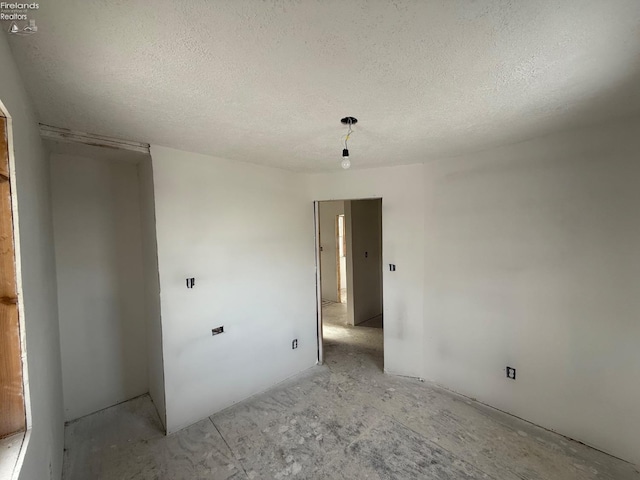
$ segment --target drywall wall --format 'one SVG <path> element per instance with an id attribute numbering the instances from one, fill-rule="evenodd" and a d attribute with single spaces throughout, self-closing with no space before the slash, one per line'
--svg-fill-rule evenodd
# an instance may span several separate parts
<path id="1" fill-rule="evenodd" d="M 65 420 L 71 420 L 148 392 L 146 347 L 145 296 L 141 242 L 140 199 L 137 165 L 129 162 L 51 154 L 52 199 L 63 377 Z"/>
<path id="2" fill-rule="evenodd" d="M 160 147 L 152 145 L 159 269 L 160 277 L 167 422 L 167 431 L 171 433 L 272 385 L 315 364 L 317 358 L 314 219 L 313 204 L 307 196 L 299 174 Z M 212 328 L 224 325 L 224 333 L 212 337 Z M 195 288 L 186 289 L 186 278 L 195 278 Z M 292 350 L 292 339 L 298 339 L 298 349 Z"/>
<path id="3" fill-rule="evenodd" d="M 338 274 L 337 267 L 336 216 L 344 214 L 344 202 L 340 201 L 333 201 L 319 203 L 320 229 L 321 261 L 321 270 L 322 298 L 334 302 L 338 302 Z"/>
<path id="4" fill-rule="evenodd" d="M 143 270 L 145 290 L 145 312 L 147 335 L 147 360 L 149 392 L 164 426 L 166 423 L 166 416 L 162 343 L 162 332 L 160 302 L 160 291 L 158 267 L 154 193 L 152 162 L 150 157 L 142 160 L 138 165 L 138 171 L 140 194 L 140 209 Z"/>
<path id="5" fill-rule="evenodd" d="M 640 384 L 635 380 L 640 378 L 640 321 L 640 187 L 640 121 L 618 123 L 594 129 L 558 134 L 474 155 L 425 164 L 425 279 L 424 376 L 460 392 L 640 465 Z M 517 368 L 517 381 L 505 379 L 506 365 Z"/>
<path id="6" fill-rule="evenodd" d="M 424 210 L 423 165 L 404 166 L 361 170 L 356 169 L 328 174 L 315 174 L 303 175 L 307 185 L 307 193 L 311 200 L 324 200 L 382 198 L 383 240 L 383 268 L 384 345 L 384 360 L 385 370 L 392 373 L 419 377 L 423 375 L 422 352 L 424 292 L 423 280 L 424 270 Z M 388 268 L 389 262 L 397 265 L 396 272 L 390 272 Z"/>
<path id="7" fill-rule="evenodd" d="M 354 326 L 383 314 L 382 269 L 382 224 L 381 199 L 374 200 L 355 200 L 350 202 L 351 264 L 351 296 L 349 301 L 353 307 L 352 320 Z"/>
<path id="8" fill-rule="evenodd" d="M 61 476 L 64 439 L 63 432 L 62 381 L 56 291 L 56 281 L 50 201 L 49 170 L 48 157 L 40 141 L 38 124 L 30 100 L 23 88 L 23 81 L 18 74 L 4 35 L 0 36 L 0 99 L 11 117 L 10 121 L 13 134 L 12 144 L 14 155 L 16 180 L 13 186 L 16 194 L 19 213 L 17 221 L 20 236 L 19 243 L 26 341 L 28 387 L 30 399 L 29 412 L 29 423 L 31 428 L 26 448 L 20 459 L 20 480 L 57 479 Z"/>
<path id="9" fill-rule="evenodd" d="M 345 251 L 346 259 L 345 263 L 347 282 L 347 323 L 353 326 L 355 325 L 354 302 L 353 303 L 354 293 L 354 280 L 353 257 L 353 247 L 352 224 L 351 207 L 352 203 L 349 199 L 344 201 L 345 223 L 345 233 L 346 237 L 345 245 L 346 253 Z"/>

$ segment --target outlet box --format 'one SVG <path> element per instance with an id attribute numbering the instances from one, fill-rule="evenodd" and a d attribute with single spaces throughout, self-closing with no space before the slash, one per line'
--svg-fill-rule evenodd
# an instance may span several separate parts
<path id="1" fill-rule="evenodd" d="M 215 328 L 212 329 L 212 336 L 218 335 L 219 334 L 224 333 L 224 327 L 222 326 Z"/>
<path id="2" fill-rule="evenodd" d="M 298 340 L 296 339 L 295 338 L 292 342 L 292 349 L 297 349 L 298 345 Z"/>
<path id="3" fill-rule="evenodd" d="M 506 369 L 506 377 L 513 380 L 516 380 L 516 369 L 512 367 L 507 366 Z"/>

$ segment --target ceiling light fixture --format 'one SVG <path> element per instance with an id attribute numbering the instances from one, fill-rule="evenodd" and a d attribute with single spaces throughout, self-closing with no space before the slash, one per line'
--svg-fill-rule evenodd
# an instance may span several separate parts
<path id="1" fill-rule="evenodd" d="M 348 125 L 348 131 L 345 137 L 344 144 L 344 148 L 342 154 L 342 160 L 341 165 L 344 170 L 349 169 L 351 165 L 351 162 L 349 158 L 348 141 L 353 131 L 352 126 L 356 124 L 358 120 L 353 117 L 345 117 L 340 120 L 343 125 Z"/>

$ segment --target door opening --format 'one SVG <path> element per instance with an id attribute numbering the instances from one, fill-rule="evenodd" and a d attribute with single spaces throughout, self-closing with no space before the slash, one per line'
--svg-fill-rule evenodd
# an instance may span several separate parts
<path id="1" fill-rule="evenodd" d="M 345 356 L 364 355 L 372 367 L 383 369 L 383 279 L 382 256 L 382 199 L 373 199 L 334 200 L 315 202 L 317 283 L 318 353 L 318 363 L 329 361 L 333 364 L 348 360 Z"/>

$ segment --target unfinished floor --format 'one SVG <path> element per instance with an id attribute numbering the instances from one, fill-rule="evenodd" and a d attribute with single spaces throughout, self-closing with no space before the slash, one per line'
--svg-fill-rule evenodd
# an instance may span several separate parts
<path id="1" fill-rule="evenodd" d="M 73 422 L 66 427 L 64 480 L 151 479 L 372 479 L 488 479 L 539 480 L 640 479 L 640 473 L 630 464 L 419 380 L 385 375 L 382 370 L 382 328 L 345 327 L 346 306 L 338 304 L 325 306 L 325 365 L 313 368 L 279 385 L 168 437 L 162 435 L 159 419 L 149 398 L 144 396 Z"/>

